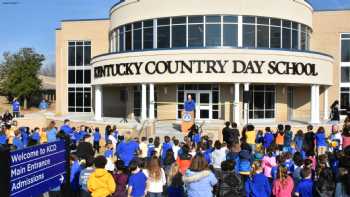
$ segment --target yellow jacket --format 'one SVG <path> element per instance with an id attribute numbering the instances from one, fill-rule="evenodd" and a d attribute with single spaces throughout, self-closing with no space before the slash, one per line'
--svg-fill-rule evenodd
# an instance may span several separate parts
<path id="1" fill-rule="evenodd" d="M 107 170 L 103 169 L 96 169 L 95 172 L 92 173 L 88 179 L 87 186 L 88 190 L 91 192 L 91 196 L 94 197 L 105 197 L 113 194 L 116 189 L 116 185 L 114 180 L 112 176 Z"/>
<path id="2" fill-rule="evenodd" d="M 256 136 L 256 131 L 254 130 L 250 130 L 252 131 L 246 131 L 246 142 L 249 144 L 255 144 Z"/>

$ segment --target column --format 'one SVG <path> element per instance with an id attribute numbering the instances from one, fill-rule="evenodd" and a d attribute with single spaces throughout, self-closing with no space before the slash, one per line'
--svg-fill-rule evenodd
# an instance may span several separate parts
<path id="1" fill-rule="evenodd" d="M 141 119 L 144 120 L 147 118 L 147 110 L 146 95 L 147 94 L 146 91 L 147 91 L 146 84 L 142 84 L 141 87 L 142 85 L 141 92 Z"/>
<path id="2" fill-rule="evenodd" d="M 155 106 L 154 101 L 155 96 L 154 93 L 154 84 L 152 83 L 153 84 L 149 84 L 149 117 L 150 119 L 154 119 L 155 118 L 154 109 Z"/>
<path id="3" fill-rule="evenodd" d="M 248 122 L 249 117 L 248 114 L 249 116 L 249 111 L 248 106 L 249 108 L 249 103 L 244 103 L 244 124 L 247 124 Z M 245 83 L 244 86 L 244 91 L 249 91 L 249 83 Z"/>
<path id="4" fill-rule="evenodd" d="M 239 105 L 240 89 L 240 85 L 239 83 L 235 83 L 234 101 L 234 122 L 236 122 L 239 126 L 240 122 L 240 109 Z"/>
<path id="5" fill-rule="evenodd" d="M 95 88 L 95 120 L 102 120 L 102 86 L 100 85 L 96 85 Z"/>
<path id="6" fill-rule="evenodd" d="M 319 85 L 312 85 L 311 88 L 311 118 L 310 122 L 316 124 L 320 123 L 319 102 Z"/>
<path id="7" fill-rule="evenodd" d="M 326 85 L 324 88 L 324 120 L 328 120 L 329 116 L 329 110 L 328 95 L 328 88 Z"/>

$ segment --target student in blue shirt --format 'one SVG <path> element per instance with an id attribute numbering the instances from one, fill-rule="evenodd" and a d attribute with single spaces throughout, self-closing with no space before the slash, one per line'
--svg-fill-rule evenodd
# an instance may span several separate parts
<path id="1" fill-rule="evenodd" d="M 24 147 L 24 145 L 20 136 L 20 132 L 19 130 L 15 130 L 14 135 L 15 133 L 15 137 L 13 139 L 13 145 L 17 147 L 16 148 L 17 150 L 25 148 Z"/>
<path id="2" fill-rule="evenodd" d="M 325 133 L 324 127 L 319 127 L 317 131 L 315 139 L 316 139 L 316 143 L 317 151 L 318 155 L 321 155 L 326 153 L 327 147 L 327 141 Z"/>
<path id="3" fill-rule="evenodd" d="M 303 147 L 304 135 L 302 130 L 298 130 L 294 138 L 294 140 L 296 147 L 295 147 L 297 152 L 301 152 L 303 149 Z"/>
<path id="4" fill-rule="evenodd" d="M 39 105 L 39 109 L 41 110 L 45 110 L 48 109 L 48 104 L 45 100 L 44 98 L 40 103 Z"/>
<path id="5" fill-rule="evenodd" d="M 104 155 L 106 158 L 112 158 L 113 156 L 113 145 L 111 141 L 107 141 L 105 146 L 105 150 Z"/>
<path id="6" fill-rule="evenodd" d="M 99 129 L 100 128 L 96 127 L 94 132 L 93 135 L 93 146 L 96 152 L 99 153 L 100 151 L 100 145 L 101 135 L 99 131 Z"/>
<path id="7" fill-rule="evenodd" d="M 72 196 L 77 196 L 77 195 L 79 192 L 80 188 L 79 181 L 80 173 L 82 169 L 79 163 L 77 156 L 73 155 L 71 155 L 70 158 L 71 166 L 70 171 L 71 169 L 70 180 L 70 189 L 73 194 Z"/>
<path id="8" fill-rule="evenodd" d="M 28 146 L 29 138 L 29 134 L 28 132 L 29 128 L 27 127 L 20 127 L 19 129 L 20 131 L 22 140 L 24 147 L 27 147 Z"/>
<path id="9" fill-rule="evenodd" d="M 37 126 L 33 131 L 31 137 L 32 139 L 38 143 L 40 143 L 40 138 L 39 129 Z"/>
<path id="10" fill-rule="evenodd" d="M 128 183 L 128 196 L 135 197 L 142 197 L 146 195 L 146 186 L 147 178 L 146 176 L 138 166 L 138 162 L 136 161 L 132 161 L 130 164 L 129 168 L 131 172 Z"/>
<path id="11" fill-rule="evenodd" d="M 48 127 L 46 132 L 48 143 L 56 141 L 57 139 L 56 134 L 57 136 L 57 129 L 55 127 L 55 122 L 53 121 L 51 121 Z"/>
<path id="12" fill-rule="evenodd" d="M 170 137 L 169 136 L 165 136 L 164 138 L 164 142 L 161 149 L 161 160 L 164 161 L 166 157 L 166 154 L 169 149 L 172 149 L 172 145 L 170 141 Z"/>
<path id="13" fill-rule="evenodd" d="M 19 117 L 20 115 L 20 104 L 18 100 L 16 99 L 14 99 L 12 103 L 13 116 L 15 117 Z"/>
<path id="14" fill-rule="evenodd" d="M 270 197 L 271 195 L 271 187 L 268 178 L 263 174 L 263 170 L 261 165 L 261 161 L 259 160 L 253 162 L 252 168 L 253 168 L 251 177 L 245 182 L 245 188 L 247 196 L 252 197 Z"/>
<path id="15" fill-rule="evenodd" d="M 116 152 L 117 157 L 124 161 L 126 168 L 133 159 L 134 159 L 136 154 L 139 149 L 139 144 L 135 141 L 131 139 L 131 134 L 132 133 L 128 132 L 124 135 L 125 140 L 118 144 Z"/>
<path id="16" fill-rule="evenodd" d="M 194 100 L 192 100 L 192 96 L 189 94 L 187 99 L 184 104 L 184 108 L 186 112 L 190 112 L 195 111 L 196 105 Z"/>
<path id="17" fill-rule="evenodd" d="M 274 136 L 272 132 L 270 127 L 266 127 L 265 130 L 264 138 L 263 142 L 264 140 L 263 144 L 265 149 L 267 149 L 272 144 L 274 140 Z"/>
<path id="18" fill-rule="evenodd" d="M 303 168 L 300 173 L 302 178 L 303 178 L 299 184 L 297 186 L 295 190 L 295 196 L 306 197 L 313 197 L 313 182 L 311 178 L 312 175 L 311 170 L 312 169 L 307 168 Z"/>
<path id="19" fill-rule="evenodd" d="M 70 124 L 70 120 L 69 119 L 65 119 L 64 122 L 64 124 L 60 127 L 60 131 L 61 129 L 65 134 L 70 136 L 71 135 L 73 131 L 69 124 Z"/>
<path id="20" fill-rule="evenodd" d="M 288 149 L 289 148 L 290 148 L 293 137 L 293 133 L 291 129 L 291 126 L 289 125 L 285 125 L 284 138 L 284 148 Z"/>
<path id="21" fill-rule="evenodd" d="M 155 151 L 155 147 L 153 142 L 153 138 L 149 138 L 148 141 L 147 149 L 148 147 L 147 153 L 147 157 L 150 158 L 151 157 L 153 152 Z"/>
<path id="22" fill-rule="evenodd" d="M 2 145 L 6 145 L 8 140 L 6 134 L 2 131 L 0 131 L 0 144 Z"/>
<path id="23" fill-rule="evenodd" d="M 85 131 L 86 127 L 82 125 L 80 127 L 79 134 L 79 138 L 78 142 L 84 139 L 84 138 L 87 134 L 86 129 Z"/>

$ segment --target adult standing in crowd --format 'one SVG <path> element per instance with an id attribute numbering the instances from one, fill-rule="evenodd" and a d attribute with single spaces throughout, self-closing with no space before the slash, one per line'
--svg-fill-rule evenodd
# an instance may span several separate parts
<path id="1" fill-rule="evenodd" d="M 304 143 L 303 141 L 304 150 L 307 156 L 314 155 L 315 143 L 315 133 L 313 131 L 313 127 L 312 125 L 308 125 L 307 127 L 307 131 L 304 136 Z"/>
<path id="2" fill-rule="evenodd" d="M 13 117 L 11 113 L 10 114 L 9 109 L 8 111 L 7 109 L 2 117 L 2 121 L 7 124 L 11 123 L 9 122 L 12 121 Z"/>
<path id="3" fill-rule="evenodd" d="M 20 117 L 20 103 L 15 97 L 12 103 L 13 117 L 17 117 L 16 118 Z"/>
<path id="4" fill-rule="evenodd" d="M 131 134 L 130 132 L 126 132 L 124 136 L 124 140 L 120 143 L 118 144 L 116 152 L 118 158 L 119 158 L 124 161 L 126 167 L 130 165 L 129 164 L 135 157 L 135 156 L 139 150 L 139 144 L 134 140 L 132 140 Z"/>
<path id="5" fill-rule="evenodd" d="M 69 119 L 65 119 L 64 122 L 64 124 L 60 127 L 60 131 L 61 129 L 65 134 L 70 136 L 73 132 L 72 128 L 70 126 L 70 121 Z"/>
<path id="6" fill-rule="evenodd" d="M 337 100 L 335 101 L 334 101 L 330 108 L 331 108 L 330 119 L 332 122 L 337 123 L 340 121 L 339 106 L 339 101 Z"/>
<path id="7" fill-rule="evenodd" d="M 230 141 L 230 137 L 232 130 L 230 127 L 230 122 L 228 121 L 226 122 L 225 123 L 225 127 L 222 129 L 223 141 L 227 143 L 228 144 L 232 143 Z"/>

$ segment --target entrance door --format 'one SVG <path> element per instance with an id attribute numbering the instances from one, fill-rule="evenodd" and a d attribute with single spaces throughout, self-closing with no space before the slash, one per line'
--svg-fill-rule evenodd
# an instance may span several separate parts
<path id="1" fill-rule="evenodd" d="M 187 100 L 187 96 L 191 94 L 192 98 L 196 103 L 196 109 L 195 113 L 196 119 L 212 119 L 212 95 L 211 91 L 187 91 L 189 92 L 185 92 L 184 96 L 185 96 L 184 100 Z"/>

